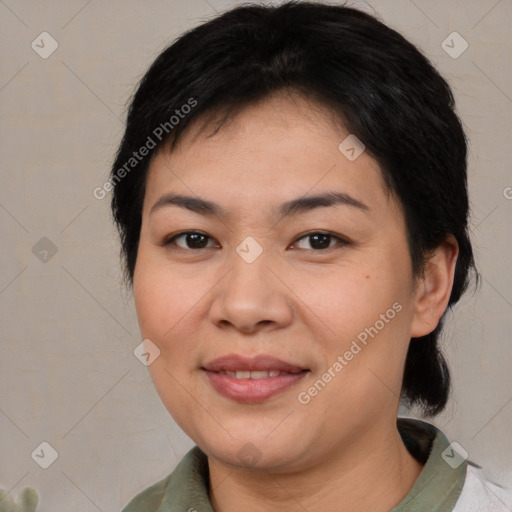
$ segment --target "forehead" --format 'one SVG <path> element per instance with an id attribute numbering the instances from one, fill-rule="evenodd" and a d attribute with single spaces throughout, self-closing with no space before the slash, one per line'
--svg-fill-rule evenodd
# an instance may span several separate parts
<path id="1" fill-rule="evenodd" d="M 146 215 L 162 194 L 170 192 L 208 198 L 242 211 L 256 211 L 271 204 L 281 204 L 291 198 L 315 194 L 329 190 L 343 193 L 377 209 L 388 208 L 389 196 L 378 164 L 365 150 L 355 159 L 347 158 L 344 141 L 351 135 L 334 112 L 322 105 L 312 103 L 299 95 L 277 94 L 241 111 L 212 135 L 211 125 L 205 125 L 201 119 L 195 120 L 183 134 L 175 150 L 162 149 L 153 158 L 148 173 L 144 208 Z"/>

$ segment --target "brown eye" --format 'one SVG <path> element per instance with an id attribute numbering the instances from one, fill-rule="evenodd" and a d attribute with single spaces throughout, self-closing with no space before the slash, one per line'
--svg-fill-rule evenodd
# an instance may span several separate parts
<path id="1" fill-rule="evenodd" d="M 165 241 L 163 245 L 176 245 L 180 248 L 185 249 L 202 249 L 207 248 L 207 243 L 210 237 L 202 233 L 193 231 L 183 232 L 173 236 Z M 175 241 L 182 239 L 185 245 L 181 245 Z"/>
<path id="2" fill-rule="evenodd" d="M 331 244 L 332 241 L 338 241 L 340 245 L 345 245 L 349 242 L 341 238 L 330 233 L 314 232 L 305 235 L 298 239 L 298 241 L 305 239 L 309 240 L 310 247 L 303 247 L 303 249 L 308 250 L 324 250 L 333 247 Z"/>

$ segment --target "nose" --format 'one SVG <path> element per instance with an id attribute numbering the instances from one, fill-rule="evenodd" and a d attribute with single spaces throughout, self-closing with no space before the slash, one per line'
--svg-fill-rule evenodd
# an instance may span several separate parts
<path id="1" fill-rule="evenodd" d="M 216 288 L 216 294 L 211 304 L 210 319 L 217 327 L 225 329 L 231 328 L 248 334 L 263 330 L 272 330 L 285 327 L 293 321 L 294 309 L 290 290 L 283 282 L 276 264 L 263 253 L 254 261 L 249 263 L 237 254 L 234 255 L 232 269 Z"/>

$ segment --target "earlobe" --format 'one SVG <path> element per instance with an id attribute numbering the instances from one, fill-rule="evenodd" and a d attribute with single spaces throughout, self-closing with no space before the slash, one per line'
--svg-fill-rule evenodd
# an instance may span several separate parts
<path id="1" fill-rule="evenodd" d="M 426 263 L 425 274 L 418 279 L 415 295 L 414 317 L 411 326 L 411 339 L 424 336 L 432 332 L 437 326 L 448 304 L 453 284 L 456 263 L 459 250 L 455 237 L 449 235 L 443 243 L 436 248 Z"/>

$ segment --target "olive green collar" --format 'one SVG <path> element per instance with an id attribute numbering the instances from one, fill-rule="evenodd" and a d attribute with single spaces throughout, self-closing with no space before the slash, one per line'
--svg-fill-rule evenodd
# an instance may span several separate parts
<path id="1" fill-rule="evenodd" d="M 397 426 L 405 445 L 413 456 L 425 465 L 411 490 L 399 504 L 390 511 L 393 512 L 408 512 L 412 510 L 427 510 L 431 512 L 452 512 L 462 491 L 466 475 L 467 463 L 453 449 L 444 434 L 431 424 L 418 420 L 399 418 L 397 422 Z"/>

